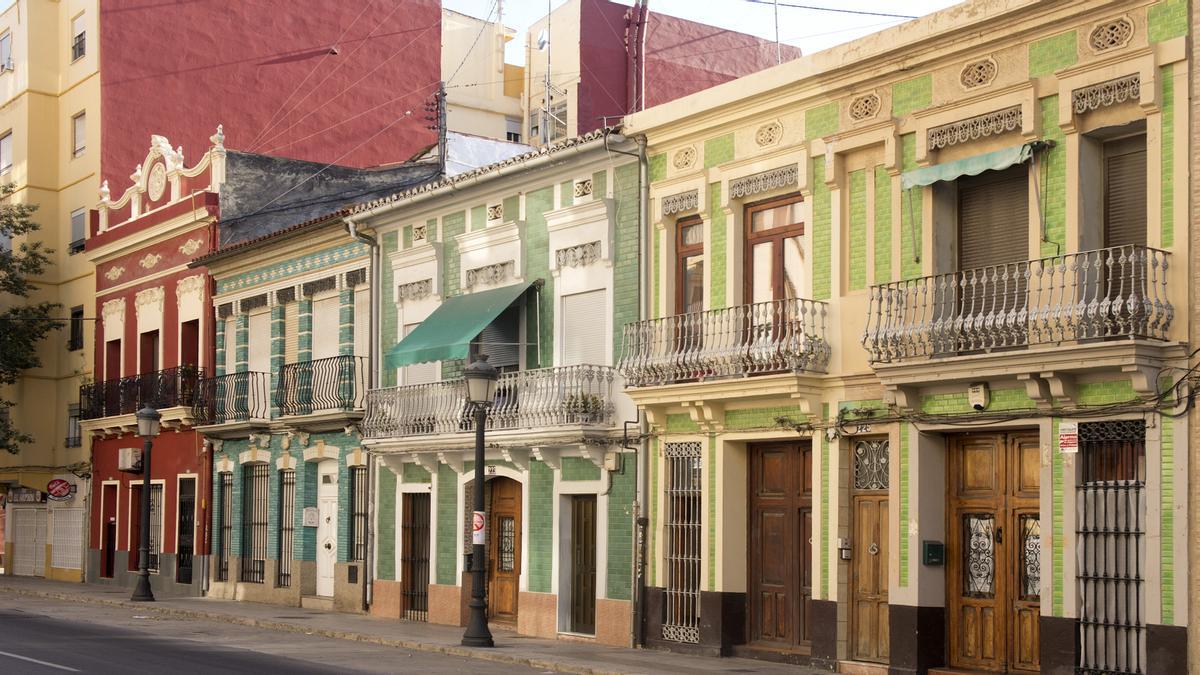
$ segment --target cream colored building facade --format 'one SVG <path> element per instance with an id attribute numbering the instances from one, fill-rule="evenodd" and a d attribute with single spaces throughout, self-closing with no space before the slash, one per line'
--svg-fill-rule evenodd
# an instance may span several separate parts
<path id="1" fill-rule="evenodd" d="M 648 138 L 651 234 L 649 319 L 627 326 L 620 369 L 650 426 L 643 637 L 652 646 L 714 654 L 740 654 L 834 668 L 849 661 L 863 672 L 924 673 L 931 667 L 1058 672 L 1183 672 L 1188 616 L 1188 420 L 1173 388 L 1188 363 L 1189 153 L 1188 5 L 1184 2 L 1045 2 L 986 0 L 970 2 L 629 117 L 623 134 Z"/>
<path id="2" fill-rule="evenodd" d="M 442 43 L 441 70 L 447 85 L 447 117 L 449 130 L 496 139 L 522 142 L 522 104 L 523 68 L 504 62 L 504 46 L 516 36 L 515 31 L 499 23 L 473 17 L 447 9 L 442 9 Z"/>
<path id="3" fill-rule="evenodd" d="M 98 3 L 93 0 L 18 0 L 0 16 L 0 164 L 12 164 L 0 169 L 0 179 L 17 187 L 12 199 L 40 206 L 33 217 L 42 227 L 37 237 L 54 252 L 48 272 L 37 280 L 38 294 L 31 300 L 59 302 L 63 319 L 91 304 L 94 292 L 93 268 L 81 254 L 89 206 L 94 204 L 99 184 L 100 88 L 97 21 Z M 11 395 L 18 402 L 11 412 L 15 426 L 36 438 L 17 454 L 0 453 L 0 486 L 23 487 L 45 492 L 48 480 L 57 476 L 75 484 L 78 490 L 69 502 L 8 504 L 5 573 L 32 574 L 68 580 L 82 580 L 82 554 L 86 545 L 83 518 L 88 481 L 67 470 L 87 463 L 89 453 L 81 441 L 77 423 L 70 422 L 81 382 L 90 376 L 93 326 L 90 312 L 84 311 L 73 342 L 70 321 L 39 346 L 42 367 L 26 372 Z"/>

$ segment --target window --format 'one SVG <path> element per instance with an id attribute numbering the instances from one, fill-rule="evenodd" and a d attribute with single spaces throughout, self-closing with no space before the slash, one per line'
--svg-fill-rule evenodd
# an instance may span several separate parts
<path id="1" fill-rule="evenodd" d="M 220 519 L 219 538 L 217 548 L 217 555 L 218 559 L 216 576 L 218 581 L 227 581 L 229 573 L 229 563 L 231 552 L 232 528 L 232 473 L 224 472 L 218 474 L 218 493 L 217 497 Z"/>
<path id="2" fill-rule="evenodd" d="M 72 117 L 73 157 L 79 157 L 83 155 L 86 148 L 86 112 L 81 112 Z"/>
<path id="3" fill-rule="evenodd" d="M 748 206 L 746 210 L 746 296 L 751 303 L 800 298 L 808 294 L 807 278 L 804 272 L 804 238 L 805 230 L 802 213 L 802 199 L 798 194 Z"/>
<path id="4" fill-rule="evenodd" d="M 555 140 L 567 137 L 568 119 L 567 101 L 562 101 L 551 105 L 550 110 L 551 120 L 549 121 L 551 133 L 550 140 Z"/>
<path id="5" fill-rule="evenodd" d="M 676 642 L 695 643 L 699 642 L 700 588 L 700 559 L 702 523 L 702 486 L 701 444 L 697 442 L 664 443 L 666 471 L 665 499 L 666 503 L 665 544 L 665 615 L 662 627 L 662 639 Z"/>
<path id="6" fill-rule="evenodd" d="M 1001 171 L 986 171 L 979 175 L 959 178 L 956 183 L 958 198 L 958 215 L 959 271 L 1027 261 L 1029 257 L 1029 218 L 1028 167 L 1022 164 Z"/>
<path id="7" fill-rule="evenodd" d="M 148 568 L 150 572 L 159 573 L 160 554 L 162 550 L 163 510 L 163 484 L 151 484 L 150 527 L 148 558 Z"/>
<path id="8" fill-rule="evenodd" d="M 67 405 L 68 409 L 67 428 L 65 442 L 65 447 L 72 448 L 81 446 L 80 417 L 80 405 L 77 403 Z"/>
<path id="9" fill-rule="evenodd" d="M 520 333 L 519 329 L 520 307 L 514 303 L 489 324 L 484 329 L 472 344 L 470 351 L 470 361 L 476 360 L 481 352 L 489 355 L 489 363 L 502 373 L 507 372 L 514 372 L 519 369 L 520 359 Z"/>
<path id="10" fill-rule="evenodd" d="M 69 337 L 67 347 L 69 351 L 75 351 L 83 348 L 83 337 L 84 306 L 74 306 L 70 311 Z"/>
<path id="11" fill-rule="evenodd" d="M 6 71 L 10 71 L 14 69 L 14 64 L 12 58 L 12 37 L 11 33 L 6 33 L 0 37 L 0 73 Z"/>
<path id="12" fill-rule="evenodd" d="M 704 302 L 704 247 L 703 224 L 699 216 L 695 216 L 678 221 L 676 232 L 676 313 L 680 314 L 703 311 Z"/>
<path id="13" fill-rule="evenodd" d="M 290 587 L 292 575 L 292 561 L 294 557 L 296 474 L 295 470 L 288 469 L 278 471 L 280 481 L 279 500 L 279 532 L 277 557 L 278 563 L 276 587 Z"/>
<path id="14" fill-rule="evenodd" d="M 506 140 L 512 142 L 521 142 L 521 125 L 520 120 L 512 118 L 506 118 Z"/>
<path id="15" fill-rule="evenodd" d="M 365 561 L 366 549 L 366 528 L 369 493 L 367 483 L 367 475 L 365 466 L 350 467 L 351 489 L 350 499 L 353 509 L 350 525 L 351 529 L 350 534 L 350 561 L 359 562 Z"/>
<path id="16" fill-rule="evenodd" d="M 70 226 L 71 230 L 71 240 L 68 249 L 69 254 L 73 255 L 84 250 L 85 242 L 86 209 L 80 208 L 73 211 L 71 214 Z"/>
<path id="17" fill-rule="evenodd" d="M 600 289 L 593 291 L 563 296 L 562 301 L 562 353 L 560 365 L 566 366 L 582 364 L 597 365 L 608 365 L 605 320 L 607 309 L 606 290 Z"/>
<path id="18" fill-rule="evenodd" d="M 268 505 L 269 493 L 269 468 L 268 464 L 248 464 L 243 467 L 242 550 L 240 582 L 263 583 L 267 553 Z"/>
<path id="19" fill-rule="evenodd" d="M 83 57 L 86 53 L 86 33 L 84 20 L 85 15 L 82 12 L 71 20 L 71 60 L 74 61 Z"/>
<path id="20" fill-rule="evenodd" d="M 1147 242 L 1147 170 L 1146 135 L 1140 134 L 1104 143 L 1104 165 L 1103 169 L 1104 191 L 1104 248 L 1134 245 L 1145 246 Z"/>
<path id="21" fill-rule="evenodd" d="M 140 335 L 139 368 L 139 374 L 147 374 L 159 371 L 159 331 L 154 330 L 145 332 Z"/>
<path id="22" fill-rule="evenodd" d="M 0 174 L 11 171 L 13 164 L 13 141 L 11 130 L 0 137 Z"/>
<path id="23" fill-rule="evenodd" d="M 432 361 L 404 366 L 402 372 L 404 385 L 424 384 L 438 381 L 440 377 L 440 362 Z M 404 326 L 403 333 L 406 337 L 421 324 L 413 323 Z"/>
<path id="24" fill-rule="evenodd" d="M 180 356 L 179 363 L 183 366 L 199 366 L 199 319 L 188 320 L 180 324 Z"/>

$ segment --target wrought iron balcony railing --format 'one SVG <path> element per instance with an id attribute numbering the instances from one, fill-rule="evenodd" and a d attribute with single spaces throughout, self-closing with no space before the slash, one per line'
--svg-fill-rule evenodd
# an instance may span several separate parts
<path id="1" fill-rule="evenodd" d="M 863 343 L 873 363 L 886 363 L 917 357 L 946 356 L 966 352 L 1105 338 L 1143 338 L 1165 340 L 1175 312 L 1167 296 L 1168 252 L 1146 247 L 1129 245 L 986 267 L 873 286 Z"/>
<path id="2" fill-rule="evenodd" d="M 363 408 L 367 386 L 368 369 L 365 357 L 344 355 L 285 365 L 280 372 L 275 397 L 276 405 L 281 415 L 306 415 L 320 412 L 349 411 Z"/>
<path id="3" fill-rule="evenodd" d="M 149 406 L 159 409 L 180 406 L 194 406 L 198 381 L 204 377 L 204 371 L 196 366 L 187 365 L 85 385 L 80 388 L 80 419 L 93 419 L 134 413 L 142 407 Z"/>
<path id="4" fill-rule="evenodd" d="M 612 426 L 615 415 L 614 393 L 616 370 L 608 366 L 576 365 L 505 373 L 499 378 L 494 402 L 488 413 L 488 428 L 495 430 L 584 425 Z M 366 437 L 377 438 L 468 432 L 473 430 L 472 410 L 467 400 L 464 379 L 372 390 L 367 397 L 367 412 L 362 425 Z"/>
<path id="5" fill-rule="evenodd" d="M 194 407 L 194 416 L 199 424 L 223 424 L 253 420 L 265 420 L 270 418 L 270 373 L 245 371 L 236 372 L 205 379 L 199 382 Z"/>
<path id="6" fill-rule="evenodd" d="M 678 315 L 629 323 L 624 327 L 623 354 L 618 368 L 630 386 L 644 386 L 693 380 L 798 371 L 824 372 L 830 357 L 830 347 L 826 337 L 827 306 L 823 302 L 801 299 L 784 299 Z"/>

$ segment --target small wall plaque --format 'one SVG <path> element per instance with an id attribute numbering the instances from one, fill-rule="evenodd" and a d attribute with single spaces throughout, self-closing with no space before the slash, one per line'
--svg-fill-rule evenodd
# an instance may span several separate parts
<path id="1" fill-rule="evenodd" d="M 318 527 L 318 511 L 317 507 L 306 507 L 303 509 L 302 522 L 304 527 Z"/>

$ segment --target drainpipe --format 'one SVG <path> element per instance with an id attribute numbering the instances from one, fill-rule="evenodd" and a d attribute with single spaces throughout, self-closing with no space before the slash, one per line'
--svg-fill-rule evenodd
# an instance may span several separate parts
<path id="1" fill-rule="evenodd" d="M 381 273 L 380 247 L 377 239 L 359 231 L 357 222 L 349 218 L 344 218 L 346 228 L 350 237 L 367 245 L 369 249 L 370 269 L 368 343 L 368 390 L 374 390 L 378 385 L 378 374 L 381 367 L 381 361 L 378 354 L 379 344 L 378 340 L 380 315 L 379 308 Z M 366 524 L 366 548 L 363 564 L 363 608 L 368 611 L 373 600 L 373 583 L 375 568 L 375 525 L 375 497 L 376 493 L 374 489 L 377 457 L 368 451 L 367 464 L 367 486 L 372 498 L 368 500 Z"/>
<path id="2" fill-rule="evenodd" d="M 644 511 L 644 506 L 647 502 L 649 461 L 648 448 L 648 423 L 645 416 L 638 412 L 639 446 L 636 491 L 633 512 L 635 523 L 633 546 L 635 561 L 632 586 L 634 595 L 631 637 L 634 646 L 642 646 L 642 619 L 644 612 L 646 553 L 646 533 L 649 520 Z M 639 263 L 639 320 L 651 319 L 650 273 L 649 196 L 648 161 L 646 149 L 647 143 L 644 134 L 635 138 L 639 150 L 635 153 L 613 149 L 608 146 L 609 134 L 605 134 L 605 147 L 607 151 L 637 157 L 639 165 L 639 215 L 638 219 Z"/>

